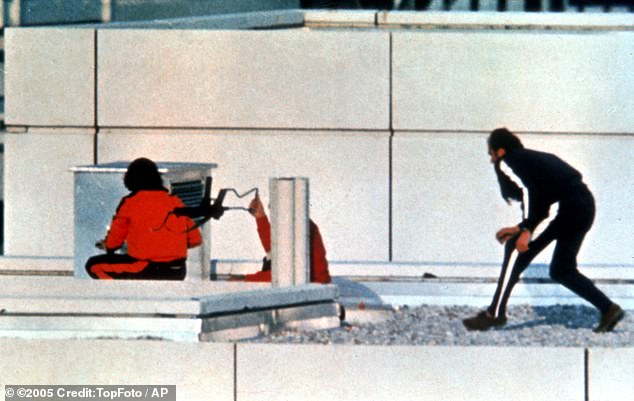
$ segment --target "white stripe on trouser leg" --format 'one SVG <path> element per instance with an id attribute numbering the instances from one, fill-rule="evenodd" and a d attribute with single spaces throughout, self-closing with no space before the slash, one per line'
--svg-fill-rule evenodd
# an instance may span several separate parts
<path id="1" fill-rule="evenodd" d="M 509 260 L 502 284 L 500 294 L 497 305 L 495 307 L 495 317 L 499 317 L 501 302 L 503 301 L 507 288 L 509 284 L 510 278 L 513 272 L 516 260 L 519 255 L 519 253 L 515 251 L 512 251 Z"/>

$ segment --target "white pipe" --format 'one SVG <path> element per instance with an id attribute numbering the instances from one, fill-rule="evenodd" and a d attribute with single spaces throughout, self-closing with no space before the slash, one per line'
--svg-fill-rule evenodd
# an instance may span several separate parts
<path id="1" fill-rule="evenodd" d="M 309 196 L 309 187 L 307 178 L 295 178 L 294 189 L 294 285 L 308 284 L 310 280 L 309 273 L 309 206 L 308 202 Z"/>
<path id="2" fill-rule="evenodd" d="M 293 243 L 294 239 L 293 215 L 294 205 L 294 181 L 289 178 L 270 179 L 271 228 L 271 263 L 272 285 L 275 287 L 292 286 L 294 282 L 293 272 L 294 256 L 294 247 Z"/>
<path id="3" fill-rule="evenodd" d="M 272 178 L 269 183 L 271 212 L 271 252 L 272 286 L 279 287 L 306 284 L 310 281 L 309 272 L 309 191 L 308 178 Z"/>

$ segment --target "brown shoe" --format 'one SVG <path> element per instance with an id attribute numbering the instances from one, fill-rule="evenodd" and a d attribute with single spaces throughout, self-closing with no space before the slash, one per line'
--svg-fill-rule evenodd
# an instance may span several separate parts
<path id="1" fill-rule="evenodd" d="M 596 326 L 593 330 L 595 333 L 608 332 L 612 331 L 618 322 L 623 319 L 625 313 L 618 304 L 613 303 L 606 313 L 602 315 L 598 326 Z"/>
<path id="2" fill-rule="evenodd" d="M 505 316 L 501 316 L 496 318 L 491 315 L 486 311 L 482 311 L 475 316 L 475 317 L 463 319 L 463 324 L 468 330 L 473 331 L 483 331 L 487 330 L 492 327 L 497 327 L 502 326 L 506 324 L 507 320 Z"/>

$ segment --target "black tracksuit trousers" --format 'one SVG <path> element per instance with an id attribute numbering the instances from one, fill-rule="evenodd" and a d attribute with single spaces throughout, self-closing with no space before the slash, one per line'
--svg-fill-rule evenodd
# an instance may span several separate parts
<path id="1" fill-rule="evenodd" d="M 559 201 L 559 209 L 557 215 L 545 230 L 534 240 L 530 242 L 528 250 L 517 256 L 514 264 L 498 310 L 496 315 L 504 317 L 507 302 L 513 287 L 517 282 L 521 274 L 536 256 L 555 239 L 556 243 L 549 271 L 550 277 L 593 305 L 604 314 L 613 303 L 605 294 L 596 287 L 592 281 L 578 271 L 577 266 L 577 256 L 584 238 L 591 227 L 595 217 L 595 205 L 593 196 L 589 189 L 580 181 L 576 181 L 567 188 L 564 195 Z"/>

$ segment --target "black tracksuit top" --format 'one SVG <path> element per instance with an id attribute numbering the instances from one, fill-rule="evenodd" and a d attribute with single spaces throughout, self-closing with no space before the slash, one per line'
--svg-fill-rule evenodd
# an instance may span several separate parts
<path id="1" fill-rule="evenodd" d="M 528 215 L 520 225 L 521 228 L 526 228 L 533 232 L 536 226 L 548 216 L 550 206 L 570 193 L 583 178 L 580 172 L 558 157 L 552 154 L 528 149 L 520 148 L 508 152 L 503 156 L 502 161 L 511 168 L 517 177 L 521 180 L 528 192 Z"/>

